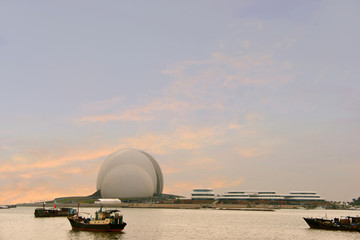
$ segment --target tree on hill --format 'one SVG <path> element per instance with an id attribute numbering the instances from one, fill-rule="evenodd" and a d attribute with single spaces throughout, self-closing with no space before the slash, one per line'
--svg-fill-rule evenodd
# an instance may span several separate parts
<path id="1" fill-rule="evenodd" d="M 359 196 L 356 200 L 355 198 L 351 200 L 353 200 L 354 201 L 350 204 L 353 205 L 360 205 L 360 198 Z"/>

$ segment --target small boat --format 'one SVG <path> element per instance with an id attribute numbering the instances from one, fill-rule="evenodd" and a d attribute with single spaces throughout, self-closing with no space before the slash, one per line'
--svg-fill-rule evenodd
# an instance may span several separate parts
<path id="1" fill-rule="evenodd" d="M 356 217 L 346 216 L 348 217 L 340 218 L 329 219 L 323 218 L 303 218 L 310 227 L 310 228 L 317 229 L 333 230 L 350 231 L 356 231 L 360 232 L 360 217 Z"/>
<path id="2" fill-rule="evenodd" d="M 78 214 L 68 217 L 68 219 L 71 225 L 73 230 L 91 231 L 106 232 L 119 232 L 123 230 L 127 224 L 123 220 L 123 216 L 121 215 L 119 210 L 110 210 L 102 211 L 102 205 L 100 210 L 95 212 L 95 218 L 89 218 L 83 217 Z"/>
<path id="3" fill-rule="evenodd" d="M 60 208 L 58 209 L 54 208 L 48 209 L 44 207 L 42 208 L 36 208 L 34 213 L 35 217 L 66 217 L 74 215 L 77 213 L 77 210 L 72 208 Z"/>

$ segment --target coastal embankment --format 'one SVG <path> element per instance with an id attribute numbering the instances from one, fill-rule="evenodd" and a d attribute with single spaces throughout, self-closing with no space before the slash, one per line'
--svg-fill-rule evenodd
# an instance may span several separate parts
<path id="1" fill-rule="evenodd" d="M 299 205 L 283 205 L 279 206 L 267 205 L 259 205 L 225 204 L 185 204 L 163 203 L 120 203 L 118 204 L 107 204 L 102 206 L 113 208 L 146 208 L 169 209 L 205 209 L 205 208 L 217 210 L 232 210 L 255 211 L 272 211 L 276 209 L 304 209 L 304 207 Z M 76 203 L 63 203 L 59 204 L 53 203 L 55 204 L 46 204 L 46 207 L 51 207 L 56 205 L 57 208 L 66 207 L 76 207 L 79 205 Z M 79 202 L 80 207 L 96 207 L 96 208 L 100 206 L 100 204 L 84 203 Z M 17 206 L 41 207 L 43 205 L 40 203 L 30 203 L 26 204 L 17 204 Z"/>

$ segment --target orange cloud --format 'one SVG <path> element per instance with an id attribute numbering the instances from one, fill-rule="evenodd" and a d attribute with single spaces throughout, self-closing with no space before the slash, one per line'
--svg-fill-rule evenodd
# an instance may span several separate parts
<path id="1" fill-rule="evenodd" d="M 210 188 L 214 189 L 215 192 L 217 190 L 215 189 L 230 188 L 234 188 L 238 187 L 243 183 L 244 179 L 241 177 L 237 179 L 233 180 L 225 180 L 224 181 L 223 176 L 216 176 L 214 177 L 206 177 L 202 179 L 191 181 L 180 181 L 173 183 L 167 184 L 164 188 L 164 192 L 167 193 L 174 193 L 185 196 L 190 194 L 189 193 L 195 188 Z"/>
<path id="2" fill-rule="evenodd" d="M 58 167 L 70 162 L 79 161 L 81 162 L 105 156 L 107 156 L 114 151 L 113 150 L 105 149 L 96 150 L 83 152 L 77 152 L 75 153 L 71 151 L 66 151 L 69 156 L 63 157 L 58 157 L 48 156 L 45 152 L 43 156 L 41 156 L 41 153 L 38 153 L 35 162 L 33 162 L 34 156 L 22 156 L 16 155 L 10 162 L 12 163 L 5 163 L 0 166 L 0 173 L 9 172 L 18 172 L 26 170 L 27 171 L 34 169 L 45 169 Z M 21 161 L 18 160 L 21 159 Z"/>
<path id="3" fill-rule="evenodd" d="M 276 83 L 284 83 L 291 80 L 292 76 L 286 75 L 283 70 L 289 70 L 292 66 L 291 62 L 283 62 L 279 63 L 275 61 L 272 53 L 262 54 L 258 54 L 236 55 L 232 56 L 223 52 L 215 52 L 209 59 L 201 60 L 188 60 L 177 64 L 165 70 L 161 71 L 161 73 L 172 77 L 172 84 L 161 92 L 164 94 L 157 99 L 142 106 L 136 106 L 122 112 L 112 112 L 108 114 L 98 114 L 82 117 L 78 122 L 97 122 L 120 121 L 150 121 L 157 118 L 157 114 L 168 111 L 177 113 L 192 110 L 207 108 L 221 109 L 222 105 L 219 101 L 214 101 L 218 104 L 207 103 L 201 102 L 201 93 L 206 94 L 208 88 L 214 86 L 235 88 L 245 84 L 250 85 L 264 85 Z M 97 103 L 95 109 L 104 109 L 108 104 L 113 106 L 121 101 L 121 98 L 114 98 Z M 198 71 L 187 71 L 195 67 Z M 244 45 L 249 46 L 248 42 Z"/>
<path id="4" fill-rule="evenodd" d="M 166 175 L 175 173 L 182 172 L 183 170 L 179 168 L 166 167 L 163 166 L 161 167 L 162 173 Z"/>
<path id="5" fill-rule="evenodd" d="M 117 96 L 115 97 L 101 101 L 91 102 L 89 104 L 85 104 L 81 106 L 86 112 L 93 112 L 102 111 L 116 107 L 123 102 L 123 97 L 121 96 Z"/>
<path id="6" fill-rule="evenodd" d="M 243 178 L 239 178 L 239 179 L 228 181 L 230 180 L 213 180 L 211 183 L 211 187 L 212 185 L 214 189 L 219 188 L 223 188 L 236 187 L 240 186 L 243 182 L 244 180 Z"/>
<path id="7" fill-rule="evenodd" d="M 190 127 L 186 126 L 177 129 L 172 133 L 162 134 L 158 134 L 150 133 L 132 138 L 123 139 L 123 143 L 133 148 L 144 149 L 151 149 L 151 153 L 162 154 L 166 154 L 172 151 L 177 150 L 185 150 L 183 149 L 191 150 L 198 149 L 204 146 L 212 145 L 217 144 L 222 142 L 218 135 L 217 129 L 212 127 L 206 127 L 199 129 L 195 130 Z"/>
<path id="8" fill-rule="evenodd" d="M 141 106 L 135 107 L 122 113 L 116 114 L 106 114 L 96 115 L 84 117 L 79 120 L 81 122 L 105 122 L 117 120 L 130 121 L 149 121 L 153 120 L 158 112 L 162 112 L 166 111 L 175 112 L 179 111 L 179 109 L 183 110 L 183 111 L 187 109 L 194 108 L 194 105 L 184 101 L 179 101 L 175 99 L 167 97 L 164 97 L 157 100 L 153 101 L 148 104 Z"/>
<path id="9" fill-rule="evenodd" d="M 84 186 L 80 187 L 76 186 L 67 186 L 63 189 L 55 189 L 48 186 L 37 186 L 33 188 L 27 188 L 20 186 L 13 188 L 14 186 L 10 189 L 2 189 L 2 193 L 0 196 L 0 203 L 8 204 L 25 203 L 30 201 L 33 202 L 53 200 L 55 198 L 64 196 L 68 196 L 70 191 L 74 196 L 84 196 L 88 195 L 95 189 Z"/>
<path id="10" fill-rule="evenodd" d="M 262 149 L 256 148 L 241 148 L 237 150 L 238 154 L 242 157 L 244 157 L 248 158 L 261 156 L 269 154 L 268 153 L 268 152 Z"/>
<path id="11" fill-rule="evenodd" d="M 186 195 L 186 193 L 191 192 L 192 189 L 197 187 L 198 186 L 196 183 L 188 181 L 183 181 L 181 182 L 177 182 L 173 184 L 168 184 L 164 186 L 163 192 L 166 193 L 174 193 L 182 195 Z"/>
<path id="12" fill-rule="evenodd" d="M 254 54 L 231 56 L 223 52 L 215 52 L 210 59 L 199 61 L 190 60 L 180 63 L 171 70 L 165 70 L 161 73 L 169 75 L 177 79 L 173 87 L 178 92 L 190 91 L 194 93 L 199 91 L 199 84 L 195 85 L 194 82 L 202 83 L 203 88 L 216 84 L 220 86 L 225 86 L 231 88 L 235 88 L 244 85 L 264 85 L 276 83 L 285 83 L 291 80 L 293 76 L 284 74 L 284 70 L 289 70 L 292 66 L 291 62 L 275 62 L 272 53 L 262 54 L 264 55 Z M 198 68 L 197 75 L 191 74 L 193 75 L 187 74 L 187 69 L 194 67 L 194 66 Z M 244 46 L 249 47 L 250 43 L 246 42 Z M 195 86 L 192 88 L 189 86 Z"/>
<path id="13" fill-rule="evenodd" d="M 194 170 L 194 169 L 211 170 L 215 170 L 223 168 L 223 164 L 219 161 L 215 159 L 211 158 L 201 158 L 197 159 L 191 159 L 188 161 L 187 162 L 187 166 Z"/>
<path id="14" fill-rule="evenodd" d="M 97 163 L 92 162 L 89 164 L 77 166 L 76 165 L 64 166 L 58 166 L 54 168 L 42 169 L 28 169 L 12 173 L 10 172 L 2 172 L 1 177 L 7 182 L 6 189 L 2 188 L 2 194 L 0 197 L 0 203 L 6 204 L 24 202 L 43 200 L 50 200 L 57 197 L 66 196 L 74 196 L 78 195 L 83 196 L 89 195 L 95 191 L 95 181 L 99 167 Z M 77 182 L 73 182 L 75 178 Z"/>
<path id="15" fill-rule="evenodd" d="M 228 126 L 229 129 L 240 129 L 244 127 L 243 125 L 238 124 L 234 123 L 230 123 Z"/>

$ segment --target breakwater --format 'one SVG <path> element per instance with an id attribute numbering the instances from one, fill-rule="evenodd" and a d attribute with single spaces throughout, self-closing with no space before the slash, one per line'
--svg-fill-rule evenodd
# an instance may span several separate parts
<path id="1" fill-rule="evenodd" d="M 145 208 L 168 209 L 200 209 L 207 208 L 217 210 L 231 210 L 264 211 L 271 211 L 277 209 L 303 209 L 303 207 L 299 205 L 285 205 L 281 206 L 263 205 L 257 205 L 233 204 L 185 204 L 163 203 L 120 203 L 118 204 L 103 204 L 103 206 L 111 208 Z M 58 204 L 46 204 L 46 207 L 52 207 L 56 205 L 57 208 L 64 207 L 74 207 L 74 208 L 78 207 L 78 203 L 64 203 Z M 101 204 L 97 204 L 83 203 L 79 202 L 81 208 L 87 207 L 91 208 L 93 207 L 97 208 L 101 206 Z M 17 206 L 41 207 L 43 205 L 40 203 L 33 203 L 29 204 L 18 204 Z"/>

